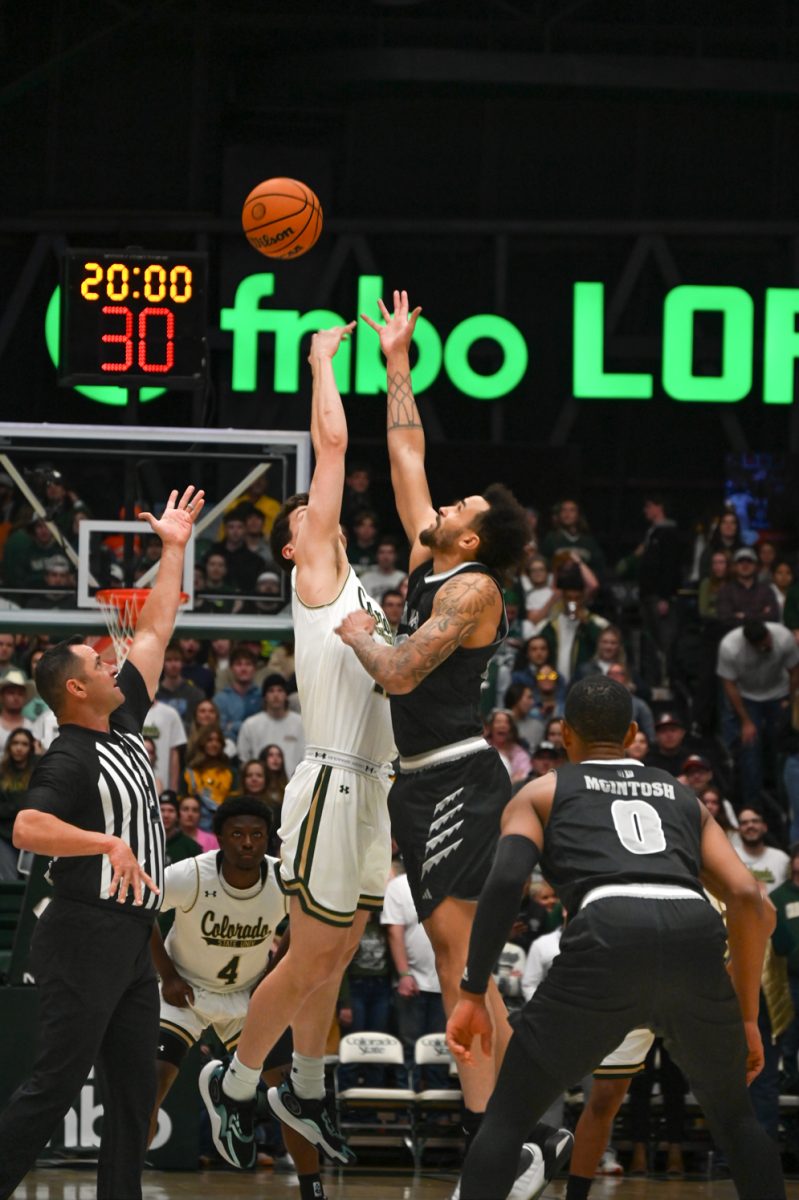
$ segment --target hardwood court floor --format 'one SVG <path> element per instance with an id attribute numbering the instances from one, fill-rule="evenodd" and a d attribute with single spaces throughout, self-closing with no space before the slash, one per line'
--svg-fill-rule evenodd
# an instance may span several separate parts
<path id="1" fill-rule="evenodd" d="M 299 1200 L 296 1176 L 263 1170 L 251 1175 L 239 1175 L 232 1171 L 194 1172 L 189 1173 L 146 1171 L 144 1179 L 143 1200 Z M 345 1173 L 330 1172 L 324 1177 L 328 1200 L 449 1200 L 456 1179 L 453 1173 L 419 1172 L 395 1168 L 387 1171 L 350 1170 Z M 629 1180 L 623 1179 L 597 1179 L 592 1187 L 590 1200 L 735 1200 L 735 1190 L 729 1181 L 704 1182 L 697 1179 L 670 1181 L 658 1178 Z M 94 1170 L 50 1168 L 33 1171 L 13 1194 L 13 1200 L 95 1200 Z M 565 1181 L 556 1181 L 546 1190 L 542 1200 L 561 1200 L 565 1193 Z M 799 1183 L 794 1181 L 787 1184 L 788 1200 L 799 1200 Z"/>

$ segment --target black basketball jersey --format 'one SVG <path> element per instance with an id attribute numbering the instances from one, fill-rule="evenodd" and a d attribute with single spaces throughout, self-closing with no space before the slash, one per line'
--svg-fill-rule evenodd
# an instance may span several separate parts
<path id="1" fill-rule="evenodd" d="M 460 647 L 437 667 L 410 694 L 390 696 L 393 727 L 397 748 L 402 756 L 410 757 L 482 734 L 483 725 L 479 705 L 481 685 L 488 663 L 507 634 L 508 624 L 503 602 L 501 621 L 494 640 L 484 647 L 471 649 Z M 499 576 L 479 562 L 465 563 L 441 574 L 428 574 L 433 564 L 429 559 L 410 574 L 407 599 L 399 636 L 411 634 L 429 619 L 437 590 L 456 574 L 468 572 L 488 575 L 502 592 Z"/>
<path id="2" fill-rule="evenodd" d="M 646 767 L 634 759 L 590 761 L 558 767 L 555 795 L 545 835 L 541 869 L 570 913 L 576 913 L 587 891 L 606 884 L 644 883 L 681 885 L 702 893 L 698 878 L 701 861 L 701 809 L 695 794 L 662 769 Z"/>

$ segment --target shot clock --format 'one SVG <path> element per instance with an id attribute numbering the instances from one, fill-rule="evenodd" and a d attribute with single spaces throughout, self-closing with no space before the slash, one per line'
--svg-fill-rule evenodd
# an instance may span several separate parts
<path id="1" fill-rule="evenodd" d="M 147 252 L 137 249 L 124 251 L 69 249 L 62 258 L 61 344 L 59 362 L 59 382 L 69 385 L 105 383 L 136 386 L 157 384 L 166 387 L 189 387 L 199 383 L 205 364 L 207 255 L 198 252 L 182 253 Z"/>

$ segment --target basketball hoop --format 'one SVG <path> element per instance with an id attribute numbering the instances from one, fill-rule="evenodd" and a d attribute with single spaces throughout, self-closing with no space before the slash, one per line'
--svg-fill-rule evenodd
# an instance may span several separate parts
<path id="1" fill-rule="evenodd" d="M 139 616 L 152 590 L 148 588 L 112 588 L 97 591 L 95 597 L 102 611 L 114 649 L 118 670 L 122 667 L 128 654 L 135 632 Z M 189 598 L 188 594 L 181 592 L 180 597 L 180 605 L 185 604 Z"/>

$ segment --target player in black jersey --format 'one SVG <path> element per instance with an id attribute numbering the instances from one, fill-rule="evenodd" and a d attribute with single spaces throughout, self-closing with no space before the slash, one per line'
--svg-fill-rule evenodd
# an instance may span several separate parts
<path id="1" fill-rule="evenodd" d="M 35 769 L 23 809 L 15 819 L 14 845 L 53 857 L 50 870 L 54 896 L 38 922 L 31 945 L 31 962 L 39 999 L 37 1056 L 31 1076 L 19 1087 L 0 1116 L 0 1200 L 6 1200 L 33 1164 L 94 1067 L 104 1108 L 97 1182 L 98 1200 L 139 1200 L 149 1117 L 155 1094 L 155 1052 L 158 1030 L 158 994 L 149 945 L 164 875 L 165 841 L 154 777 L 140 731 L 155 695 L 179 603 L 185 549 L 203 504 L 203 494 L 189 487 L 180 499 L 173 490 L 161 517 L 140 513 L 163 543 L 157 580 L 141 611 L 127 660 L 119 671 L 78 637 L 48 648 L 36 668 L 37 691 L 57 715 L 59 734 Z"/>
<path id="2" fill-rule="evenodd" d="M 654 1029 L 683 1069 L 728 1160 L 741 1200 L 785 1200 L 778 1148 L 756 1121 L 746 1087 L 763 1066 L 763 1049 L 757 1024 L 760 977 L 765 947 L 774 925 L 774 912 L 716 824 L 692 792 L 662 770 L 647 767 L 624 754 L 636 732 L 629 691 L 607 677 L 589 677 L 571 689 L 565 708 L 564 741 L 571 764 L 524 787 L 506 808 L 496 858 L 478 905 L 459 1002 L 448 1023 L 448 1043 L 459 1061 L 469 1063 L 473 1038 L 482 1037 L 484 1053 L 490 1052 L 491 1024 L 484 998 L 488 978 L 517 910 L 522 884 L 538 860 L 571 915 L 552 969 L 520 1015 L 482 1126 L 468 1153 L 462 1180 L 461 1200 L 501 1200 L 513 1176 L 513 1164 L 530 1123 L 575 1079 L 587 1073 L 637 1025 Z M 725 930 L 721 918 L 704 896 L 703 885 L 726 904 L 730 963 L 725 971 Z"/>
<path id="3" fill-rule="evenodd" d="M 407 293 L 395 292 L 393 315 L 380 303 L 385 326 L 365 318 L 378 333 L 387 364 L 388 444 L 397 509 L 411 547 L 407 606 L 397 645 L 376 647 L 371 635 L 374 626 L 367 614 L 351 614 L 337 630 L 389 697 L 400 766 L 388 800 L 393 832 L 401 850 L 416 909 L 433 944 L 446 1012 L 456 1003 L 476 901 L 490 867 L 502 810 L 510 798 L 509 776 L 497 753 L 485 742 L 479 704 L 482 677 L 508 629 L 502 594 L 503 576 L 518 566 L 530 535 L 527 515 L 509 491 L 500 484 L 435 510 L 424 467 L 424 436 L 411 385 L 409 349 L 419 309 L 410 314 Z M 494 1084 L 497 1070 L 493 1056 L 478 1055 L 479 1066 L 463 1076 L 467 1134 L 476 1128 Z M 490 997 L 500 1055 L 510 1035 L 505 1007 L 495 987 Z"/>

